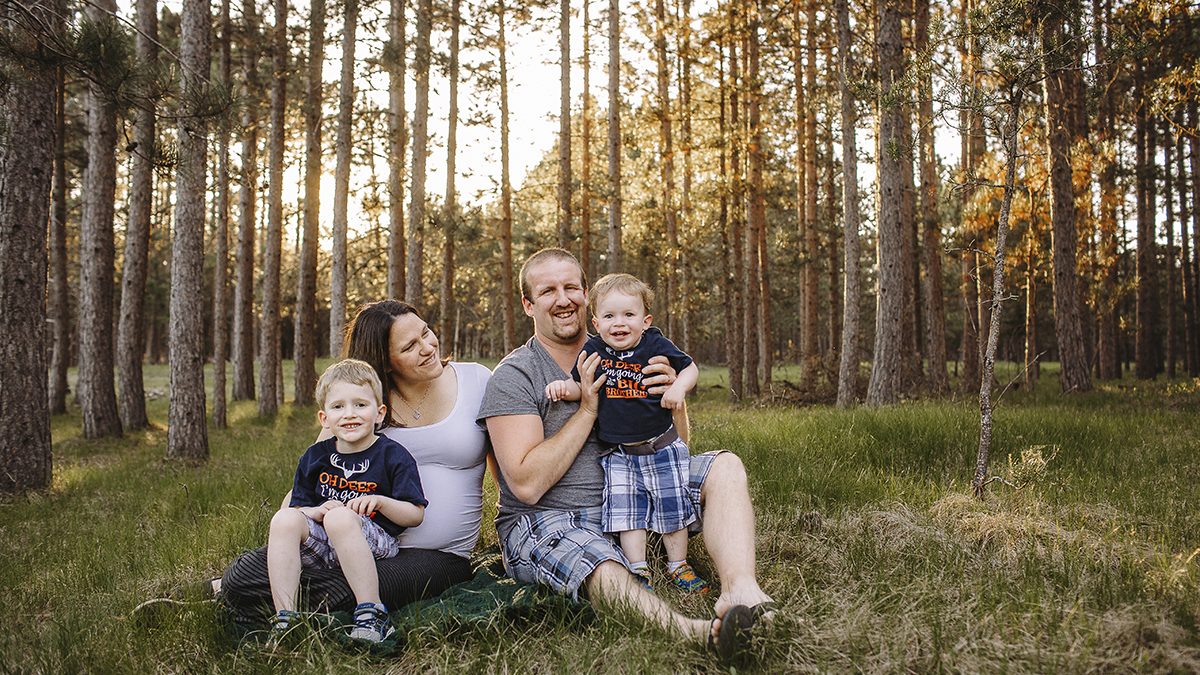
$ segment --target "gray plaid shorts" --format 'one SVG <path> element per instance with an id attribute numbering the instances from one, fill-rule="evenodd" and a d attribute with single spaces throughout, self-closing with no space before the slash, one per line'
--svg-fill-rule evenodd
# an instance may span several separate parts
<path id="1" fill-rule="evenodd" d="M 501 538 L 506 570 L 511 577 L 519 581 L 547 585 L 557 592 L 577 599 L 579 590 L 587 578 L 600 563 L 610 560 L 629 566 L 614 536 L 604 533 L 602 523 L 602 507 L 596 506 L 575 511 L 543 510 L 524 514 Z M 700 489 L 717 455 L 723 451 L 690 456 L 688 491 L 696 512 L 700 513 Z M 698 517 L 688 529 L 699 532 L 700 522 Z"/>
<path id="2" fill-rule="evenodd" d="M 306 515 L 309 535 L 300 548 L 302 566 L 312 568 L 332 568 L 338 566 L 337 551 L 332 547 L 324 526 Z M 385 531 L 367 515 L 360 515 L 362 532 L 372 553 L 375 558 L 389 558 L 398 555 L 400 547 L 396 539 Z"/>
<path id="3" fill-rule="evenodd" d="M 695 500 L 689 488 L 690 459 L 687 445 L 681 440 L 676 441 L 650 455 L 631 455 L 617 450 L 606 455 L 600 460 L 605 472 L 605 485 L 602 523 L 605 532 L 620 532 L 634 530 L 647 530 L 663 534 L 674 532 L 688 526 L 699 517 L 698 493 Z"/>

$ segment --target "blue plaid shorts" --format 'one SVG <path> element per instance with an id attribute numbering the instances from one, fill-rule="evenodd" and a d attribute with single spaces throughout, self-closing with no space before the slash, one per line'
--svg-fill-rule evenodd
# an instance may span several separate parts
<path id="1" fill-rule="evenodd" d="M 543 584 L 562 594 L 575 598 L 587 578 L 600 563 L 611 560 L 629 567 L 615 537 L 604 533 L 602 525 L 602 507 L 596 506 L 575 511 L 543 510 L 524 514 L 505 532 L 500 535 L 506 570 L 510 576 L 518 581 Z M 722 451 L 690 456 L 690 472 L 687 491 L 696 513 L 700 513 L 700 491 L 715 458 Z M 698 517 L 688 529 L 699 532 L 700 522 Z"/>
<path id="2" fill-rule="evenodd" d="M 681 439 L 649 455 L 631 455 L 617 450 L 606 455 L 600 460 L 605 473 L 605 485 L 602 521 L 604 532 L 620 532 L 634 530 L 647 530 L 663 534 L 674 532 L 688 526 L 698 518 L 699 508 L 690 495 L 688 477 L 690 468 L 688 447 Z"/>
<path id="3" fill-rule="evenodd" d="M 337 551 L 332 547 L 324 525 L 306 516 L 309 535 L 300 548 L 302 566 L 312 568 L 332 568 L 338 566 Z M 385 531 L 368 516 L 360 515 L 363 534 L 372 553 L 375 558 L 387 558 L 397 556 L 400 548 L 396 539 Z"/>

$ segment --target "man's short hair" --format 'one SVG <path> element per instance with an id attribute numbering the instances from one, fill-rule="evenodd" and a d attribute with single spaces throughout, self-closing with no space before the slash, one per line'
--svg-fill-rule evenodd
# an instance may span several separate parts
<path id="1" fill-rule="evenodd" d="M 315 396 L 318 407 L 323 409 L 329 390 L 335 383 L 342 382 L 363 386 L 368 386 L 373 392 L 377 405 L 384 405 L 382 385 L 374 368 L 369 364 L 363 361 L 355 359 L 345 359 L 331 365 L 323 372 L 316 385 Z"/>
<path id="2" fill-rule="evenodd" d="M 532 302 L 532 289 L 529 285 L 527 278 L 527 271 L 534 264 L 549 260 L 563 260 L 570 261 L 579 269 L 581 283 L 584 288 L 588 287 L 586 272 L 576 257 L 565 249 L 557 247 L 550 247 L 541 249 L 528 257 L 520 269 L 519 281 L 523 298 Z"/>
<path id="3" fill-rule="evenodd" d="M 600 278 L 589 290 L 589 305 L 594 316 L 601 299 L 611 293 L 618 292 L 633 296 L 640 296 L 642 300 L 646 314 L 652 314 L 651 309 L 654 296 L 653 290 L 644 282 L 630 274 L 624 273 L 610 273 Z"/>

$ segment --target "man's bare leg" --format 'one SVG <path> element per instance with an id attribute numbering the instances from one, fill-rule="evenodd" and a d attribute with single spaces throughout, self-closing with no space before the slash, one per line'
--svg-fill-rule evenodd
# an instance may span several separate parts
<path id="1" fill-rule="evenodd" d="M 714 638 L 719 634 L 720 620 L 714 621 L 690 618 L 677 612 L 668 604 L 651 592 L 644 589 L 623 565 L 612 560 L 603 562 L 593 570 L 586 582 L 589 599 L 602 606 L 628 606 L 665 630 L 676 633 L 687 639 L 708 643 L 710 633 Z"/>
<path id="2" fill-rule="evenodd" d="M 721 584 L 721 592 L 713 609 L 720 618 L 734 605 L 754 606 L 772 600 L 758 585 L 755 569 L 755 524 L 753 510 L 749 495 L 747 478 L 743 462 L 734 453 L 724 452 L 715 458 L 700 492 L 703 509 L 703 531 L 707 549 L 715 565 Z"/>

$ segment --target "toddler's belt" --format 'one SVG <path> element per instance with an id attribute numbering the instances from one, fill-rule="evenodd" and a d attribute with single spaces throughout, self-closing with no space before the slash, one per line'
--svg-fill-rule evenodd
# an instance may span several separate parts
<path id="1" fill-rule="evenodd" d="M 619 451 L 629 455 L 650 455 L 666 447 L 679 440 L 679 436 L 673 424 L 664 432 L 658 436 L 641 442 L 629 444 L 618 444 L 615 448 Z"/>

